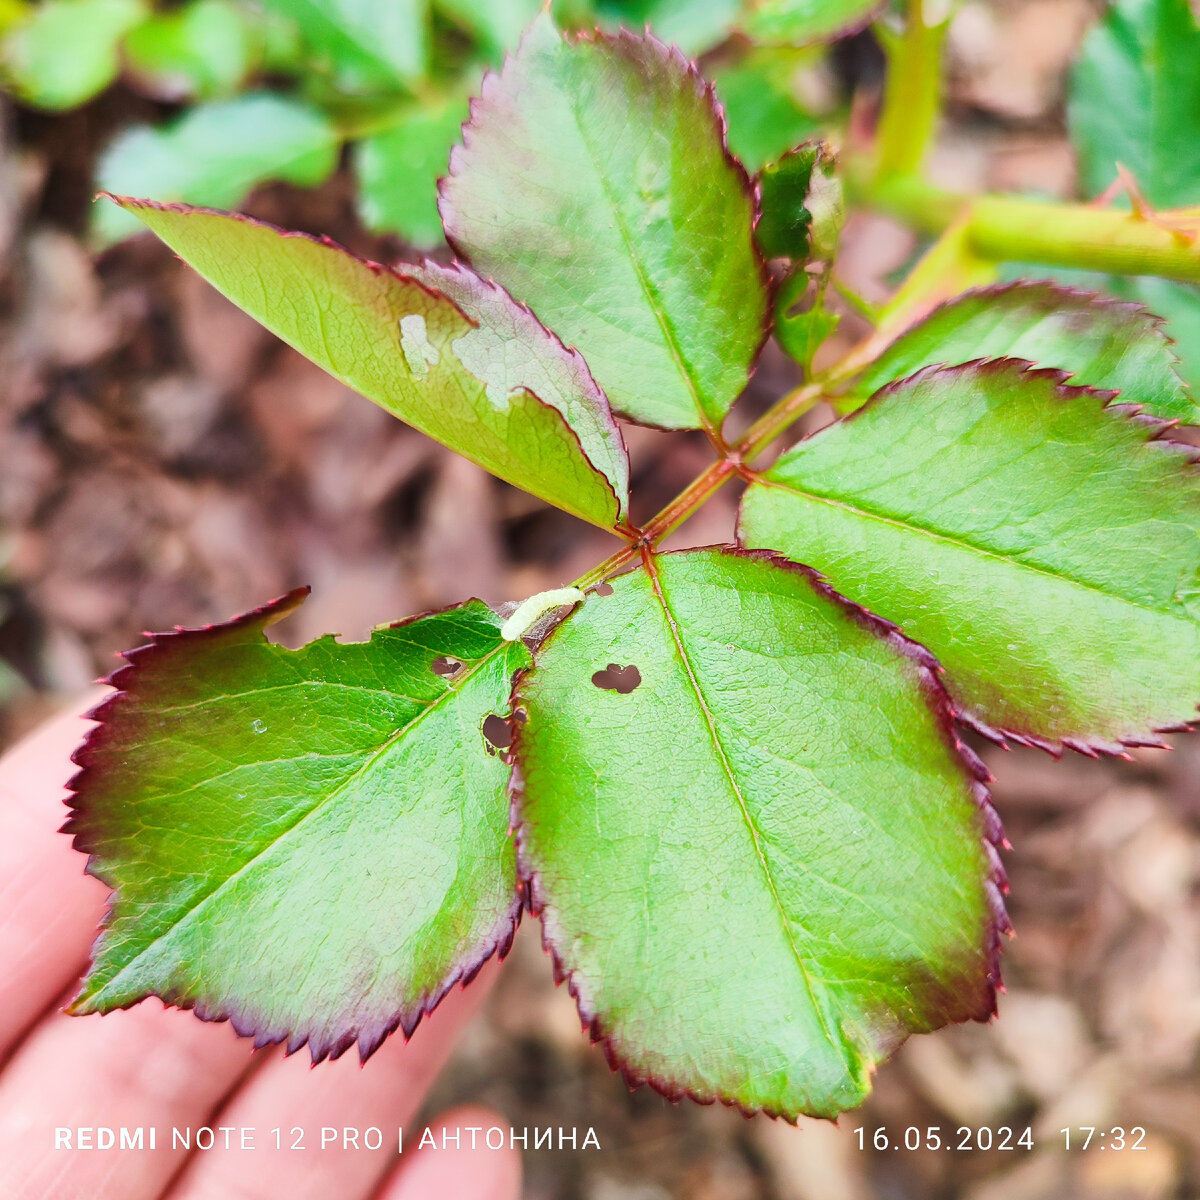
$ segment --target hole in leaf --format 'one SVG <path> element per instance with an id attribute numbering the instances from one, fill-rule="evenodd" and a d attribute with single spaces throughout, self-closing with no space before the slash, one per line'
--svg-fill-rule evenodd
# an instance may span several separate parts
<path id="1" fill-rule="evenodd" d="M 605 597 L 609 596 L 613 593 L 613 589 L 610 584 L 602 582 L 596 585 L 592 590 L 594 595 Z"/>
<path id="2" fill-rule="evenodd" d="M 639 686 L 641 682 L 640 672 L 636 666 L 632 665 L 623 667 L 615 663 L 610 663 L 606 669 L 593 673 L 592 682 L 595 686 L 604 690 L 611 690 L 623 695 L 629 694 Z"/>
<path id="3" fill-rule="evenodd" d="M 458 674 L 463 668 L 463 663 L 459 660 L 446 656 L 441 656 L 432 661 L 431 669 L 440 676 L 451 678 Z"/>
<path id="4" fill-rule="evenodd" d="M 512 712 L 512 720 L 524 725 L 527 720 L 527 711 L 519 707 Z"/>
<path id="5" fill-rule="evenodd" d="M 511 747 L 512 733 L 507 721 L 498 715 L 493 714 L 486 717 L 482 724 L 482 732 L 489 745 L 498 750 L 506 750 Z"/>

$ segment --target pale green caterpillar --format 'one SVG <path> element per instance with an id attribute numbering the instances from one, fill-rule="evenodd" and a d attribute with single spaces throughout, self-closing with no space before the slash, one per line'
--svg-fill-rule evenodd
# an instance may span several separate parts
<path id="1" fill-rule="evenodd" d="M 584 593 L 576 587 L 564 587 L 549 590 L 536 594 L 523 601 L 503 623 L 500 632 L 502 639 L 512 642 L 520 640 L 537 621 L 547 613 L 563 605 L 574 605 L 584 599 Z"/>

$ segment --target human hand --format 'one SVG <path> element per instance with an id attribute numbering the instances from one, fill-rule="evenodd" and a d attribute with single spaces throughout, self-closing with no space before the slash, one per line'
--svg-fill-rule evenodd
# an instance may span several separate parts
<path id="1" fill-rule="evenodd" d="M 491 963 L 468 989 L 452 992 L 407 1043 L 397 1034 L 362 1069 L 354 1052 L 312 1070 L 305 1052 L 285 1059 L 277 1047 L 257 1052 L 225 1024 L 209 1024 L 154 1000 L 106 1016 L 68 1017 L 58 1010 L 73 991 L 103 910 L 107 888 L 83 873 L 84 860 L 59 832 L 65 785 L 75 770 L 68 758 L 87 730 L 82 718 L 71 714 L 49 721 L 0 760 L 0 1195 L 9 1200 L 364 1200 L 517 1200 L 521 1184 L 520 1155 L 507 1143 L 508 1123 L 496 1114 L 476 1107 L 454 1110 L 430 1125 L 441 1146 L 439 1128 L 503 1127 L 505 1149 L 416 1150 L 417 1139 L 406 1129 L 404 1156 L 397 1159 L 397 1128 L 410 1121 L 496 973 Z M 156 1127 L 157 1149 L 89 1150 L 55 1148 L 55 1129 Z M 240 1149 L 238 1135 L 208 1151 L 172 1149 L 171 1128 L 254 1129 L 253 1149 Z M 384 1142 L 378 1150 L 343 1148 L 343 1130 L 382 1129 Z M 304 1130 L 303 1149 L 289 1149 L 294 1126 Z M 336 1129 L 337 1139 L 320 1149 L 321 1128 Z"/>

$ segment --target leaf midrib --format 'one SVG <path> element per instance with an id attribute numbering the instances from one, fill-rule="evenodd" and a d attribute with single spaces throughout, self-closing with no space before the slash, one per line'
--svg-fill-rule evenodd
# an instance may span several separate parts
<path id="1" fill-rule="evenodd" d="M 683 355 L 678 339 L 667 318 L 665 308 L 655 286 L 648 276 L 636 250 L 617 197 L 610 187 L 588 135 L 583 120 L 571 96 L 570 109 L 581 143 L 587 154 L 602 193 L 609 207 L 635 276 L 648 306 L 659 328 L 667 348 L 691 395 L 696 415 L 705 429 L 715 433 L 714 427 L 700 396 L 699 386 L 691 371 L 690 365 Z"/>
<path id="2" fill-rule="evenodd" d="M 858 517 L 884 524 L 1002 562 L 1015 568 L 1037 574 L 1121 603 L 1156 616 L 1178 621 L 1190 626 L 1195 624 L 1185 616 L 1148 605 L 1064 573 L 1034 563 L 1023 561 L 1013 556 L 937 530 L 914 523 L 900 516 L 863 507 L 859 504 L 805 489 L 791 482 L 786 482 L 764 476 L 757 481 L 757 485 L 792 493 L 799 497 L 844 510 Z"/>
<path id="3" fill-rule="evenodd" d="M 439 709 L 444 701 L 459 694 L 463 686 L 499 653 L 506 652 L 510 643 L 502 641 L 437 697 L 391 735 L 357 768 L 330 791 L 320 797 L 291 823 L 259 848 L 244 863 L 191 903 L 159 934 L 143 946 L 97 989 L 82 993 L 77 1001 L 97 1002 L 157 945 L 177 932 L 214 898 L 250 870 L 281 841 L 295 833 L 308 819 L 322 810 L 355 782 L 430 714 Z M 102 936 L 107 937 L 113 926 L 108 926 Z M 113 916 L 117 915 L 118 905 L 114 905 Z"/>
<path id="4" fill-rule="evenodd" d="M 835 1037 L 828 1023 L 822 1006 L 818 1001 L 812 978 L 793 934 L 788 916 L 775 884 L 770 865 L 762 848 L 762 835 L 750 812 L 716 727 L 715 719 L 706 701 L 652 557 L 647 554 L 644 564 L 655 596 L 660 605 L 679 659 L 705 723 L 717 758 L 750 836 L 756 857 L 778 915 L 785 939 L 791 951 L 821 1030 L 829 1044 L 842 1055 L 843 1059 L 847 1057 L 845 1043 Z"/>

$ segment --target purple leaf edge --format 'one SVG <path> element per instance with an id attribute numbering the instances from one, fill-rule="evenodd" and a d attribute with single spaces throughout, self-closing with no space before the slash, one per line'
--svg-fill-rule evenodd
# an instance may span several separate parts
<path id="1" fill-rule="evenodd" d="M 1192 400 L 1192 388 L 1179 372 L 1182 361 L 1176 349 L 1177 340 L 1167 332 L 1168 321 L 1140 301 L 1124 299 L 1105 293 L 1064 284 L 1048 279 L 1031 278 L 969 288 L 941 302 L 899 330 L 871 361 L 864 364 L 849 381 L 843 392 L 854 393 L 854 382 L 899 342 L 936 317 L 954 308 L 966 297 L 997 301 L 1014 292 L 1043 294 L 1029 297 L 1047 309 L 1057 311 L 1066 303 L 1073 306 L 1077 304 L 1110 312 L 1123 312 L 1126 317 L 1141 322 L 1147 334 L 1158 339 L 1167 358 L 1168 370 L 1184 395 Z M 1034 364 L 1029 360 L 1006 356 L 1017 362 L 1029 362 L 1031 367 L 1054 369 L 1050 364 Z M 1066 372 L 1066 378 L 1074 378 L 1074 373 Z M 992 361 L 979 358 L 971 362 Z M 1071 385 L 1082 388 L 1090 385 Z"/>

